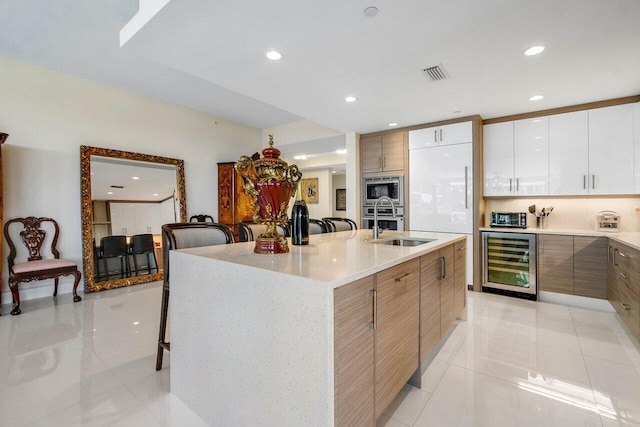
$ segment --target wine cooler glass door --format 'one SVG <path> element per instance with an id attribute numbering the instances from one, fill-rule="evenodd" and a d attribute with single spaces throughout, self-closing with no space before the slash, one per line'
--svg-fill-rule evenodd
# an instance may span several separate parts
<path id="1" fill-rule="evenodd" d="M 536 265 L 535 234 L 484 232 L 483 237 L 484 259 L 484 274 L 483 287 L 494 288 L 536 295 Z"/>

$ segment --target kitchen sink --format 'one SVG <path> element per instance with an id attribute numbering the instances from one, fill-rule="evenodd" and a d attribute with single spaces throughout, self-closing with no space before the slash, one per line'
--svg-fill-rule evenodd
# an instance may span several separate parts
<path id="1" fill-rule="evenodd" d="M 437 239 L 417 238 L 401 237 L 395 239 L 375 241 L 371 242 L 373 243 L 386 245 L 401 246 L 416 246 L 432 242 Z"/>

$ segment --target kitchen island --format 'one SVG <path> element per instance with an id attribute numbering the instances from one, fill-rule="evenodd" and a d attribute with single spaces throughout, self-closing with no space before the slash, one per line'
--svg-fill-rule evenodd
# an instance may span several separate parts
<path id="1" fill-rule="evenodd" d="M 421 289 L 433 289 L 433 283 L 453 277 L 453 247 L 459 245 L 457 253 L 465 254 L 464 235 L 385 231 L 377 243 L 371 242 L 371 229 L 312 235 L 308 246 L 291 246 L 289 254 L 267 255 L 253 253 L 254 242 L 173 251 L 170 256 L 171 274 L 170 326 L 171 330 L 171 391 L 210 425 L 328 426 L 350 422 L 347 417 L 375 420 L 424 359 L 420 348 L 423 307 L 438 306 L 437 336 L 448 328 L 451 314 L 441 323 L 439 313 L 454 313 L 454 291 L 421 296 Z M 416 246 L 394 246 L 381 243 L 399 237 L 436 240 Z M 451 262 L 444 257 L 431 257 L 451 247 Z M 371 390 L 371 405 L 349 399 L 368 399 L 363 390 Z M 349 288 L 363 295 L 350 304 Z M 338 406 L 344 407 L 347 418 L 340 415 Z M 356 328 L 341 326 L 353 322 Z M 341 375 L 355 380 L 342 381 Z"/>

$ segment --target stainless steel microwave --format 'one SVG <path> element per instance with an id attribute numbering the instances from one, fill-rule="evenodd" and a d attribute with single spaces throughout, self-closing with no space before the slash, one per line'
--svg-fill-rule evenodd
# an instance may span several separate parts
<path id="1" fill-rule="evenodd" d="M 388 197 L 393 201 L 396 206 L 404 206 L 404 193 L 403 176 L 386 176 L 384 177 L 372 177 L 364 178 L 363 183 L 363 205 L 365 206 L 374 204 L 379 197 L 386 196 Z"/>
<path id="2" fill-rule="evenodd" d="M 490 226 L 493 227 L 516 228 L 527 228 L 527 212 L 491 212 Z"/>

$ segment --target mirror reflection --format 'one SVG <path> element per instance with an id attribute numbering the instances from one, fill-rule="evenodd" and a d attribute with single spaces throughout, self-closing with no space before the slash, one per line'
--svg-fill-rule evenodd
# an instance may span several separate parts
<path id="1" fill-rule="evenodd" d="M 82 147 L 82 184 L 84 269 L 85 290 L 89 292 L 158 280 L 163 276 L 161 226 L 166 223 L 186 221 L 186 211 L 184 197 L 184 173 L 182 160 L 90 147 Z"/>

